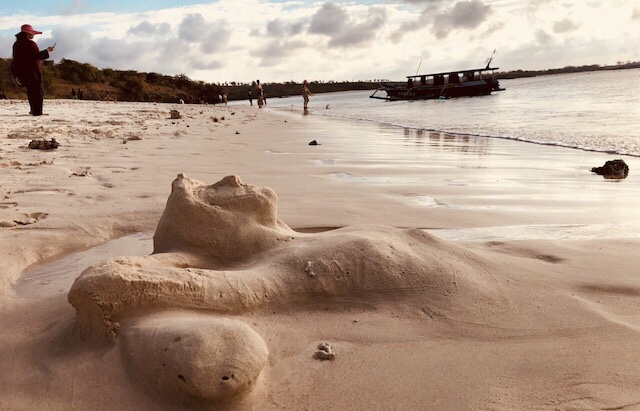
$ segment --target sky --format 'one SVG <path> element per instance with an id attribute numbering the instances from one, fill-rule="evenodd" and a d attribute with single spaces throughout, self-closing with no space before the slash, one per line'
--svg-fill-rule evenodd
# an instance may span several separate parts
<path id="1" fill-rule="evenodd" d="M 183 74 L 194 80 L 217 83 L 248 82 L 259 78 L 263 82 L 303 81 L 403 80 L 407 75 L 484 67 L 493 50 L 497 50 L 492 66 L 505 70 L 534 70 L 591 64 L 605 65 L 640 60 L 640 0 L 406 0 L 384 1 L 374 0 L 321 2 L 302 0 L 128 0 L 31 0 L 17 3 L 4 0 L 0 12 L 0 57 L 11 58 L 12 45 L 22 24 L 30 24 L 43 33 L 35 38 L 41 48 L 56 44 L 52 60 L 70 59 L 99 67 L 174 75 Z"/>

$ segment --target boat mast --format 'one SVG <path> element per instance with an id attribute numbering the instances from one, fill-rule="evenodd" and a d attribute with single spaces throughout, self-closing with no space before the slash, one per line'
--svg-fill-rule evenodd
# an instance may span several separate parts
<path id="1" fill-rule="evenodd" d="M 487 62 L 486 69 L 489 69 L 493 58 L 496 53 L 496 49 L 494 49 L 492 53 L 488 59 Z"/>
<path id="2" fill-rule="evenodd" d="M 421 65 L 423 59 L 421 58 L 419 65 L 416 72 L 416 76 L 417 76 L 420 69 Z"/>

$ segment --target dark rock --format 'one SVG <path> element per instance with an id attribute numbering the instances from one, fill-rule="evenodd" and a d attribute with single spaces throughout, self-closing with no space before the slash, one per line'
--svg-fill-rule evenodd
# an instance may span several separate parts
<path id="1" fill-rule="evenodd" d="M 59 146 L 59 144 L 54 137 L 50 140 L 40 139 L 35 139 L 30 142 L 28 146 L 28 148 L 33 149 L 48 150 L 57 149 Z"/>
<path id="2" fill-rule="evenodd" d="M 311 140 L 313 141 L 309 142 L 309 145 L 316 146 L 314 145 L 319 145 L 319 143 L 315 140 Z"/>
<path id="3" fill-rule="evenodd" d="M 615 159 L 617 160 L 606 161 L 602 167 L 595 167 L 590 170 L 597 174 L 601 175 L 605 178 L 610 179 L 623 179 L 627 177 L 629 173 L 629 168 L 627 164 L 621 159 Z"/>
<path id="4" fill-rule="evenodd" d="M 178 110 L 170 110 L 170 119 L 181 119 L 182 117 Z"/>

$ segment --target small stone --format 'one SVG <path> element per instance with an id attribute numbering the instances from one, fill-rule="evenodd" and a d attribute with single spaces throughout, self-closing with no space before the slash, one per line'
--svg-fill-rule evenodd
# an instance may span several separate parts
<path id="1" fill-rule="evenodd" d="M 310 146 L 315 146 L 320 144 L 315 140 L 313 140 L 310 142 L 309 143 Z"/>
<path id="2" fill-rule="evenodd" d="M 314 358 L 321 360 L 327 360 L 331 361 L 335 359 L 336 355 L 333 351 L 331 345 L 327 342 L 322 342 L 317 346 L 318 350 L 314 352 Z"/>
<path id="3" fill-rule="evenodd" d="M 305 272 L 311 277 L 315 277 L 315 274 L 313 270 L 312 269 L 312 263 L 311 261 L 307 261 L 305 268 Z"/>
<path id="4" fill-rule="evenodd" d="M 50 140 L 40 139 L 35 139 L 30 142 L 28 146 L 28 148 L 33 149 L 48 150 L 57 149 L 59 146 L 59 144 L 54 137 Z"/>

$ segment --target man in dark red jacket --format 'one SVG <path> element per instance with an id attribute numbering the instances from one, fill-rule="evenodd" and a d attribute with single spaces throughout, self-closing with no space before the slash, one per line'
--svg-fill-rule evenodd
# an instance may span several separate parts
<path id="1" fill-rule="evenodd" d="M 14 68 L 17 76 L 20 81 L 26 88 L 32 115 L 37 116 L 42 115 L 44 93 L 41 60 L 49 59 L 49 52 L 53 52 L 55 45 L 44 50 L 40 51 L 38 45 L 32 40 L 36 34 L 42 34 L 42 32 L 34 30 L 31 25 L 26 24 L 21 26 L 21 32 L 15 35 L 17 39 L 13 46 L 13 52 Z"/>

